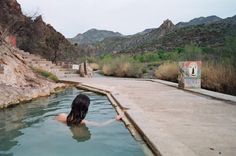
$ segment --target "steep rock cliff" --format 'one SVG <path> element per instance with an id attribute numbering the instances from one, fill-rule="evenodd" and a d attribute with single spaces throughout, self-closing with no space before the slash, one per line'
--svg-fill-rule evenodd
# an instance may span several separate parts
<path id="1" fill-rule="evenodd" d="M 49 95 L 51 93 L 56 91 L 54 90 L 58 88 L 64 86 L 64 84 L 55 83 L 38 75 L 32 71 L 30 67 L 26 64 L 24 59 L 22 55 L 23 52 L 18 49 L 11 46 L 7 44 L 3 43 L 0 47 L 0 108 L 8 107 L 10 105 L 18 103 L 24 101 L 30 100 L 37 97 Z"/>
<path id="2" fill-rule="evenodd" d="M 60 33 L 55 30 L 51 25 L 47 24 L 43 21 L 42 16 L 35 17 L 28 17 L 23 15 L 20 4 L 15 0 L 0 0 L 0 7 L 1 5 L 0 14 L 0 30 L 2 35 L 12 35 L 16 36 L 17 47 L 23 50 L 34 54 L 38 54 L 48 59 L 53 61 L 64 60 L 71 60 L 70 56 L 73 53 L 75 53 L 74 48 L 64 36 Z"/>

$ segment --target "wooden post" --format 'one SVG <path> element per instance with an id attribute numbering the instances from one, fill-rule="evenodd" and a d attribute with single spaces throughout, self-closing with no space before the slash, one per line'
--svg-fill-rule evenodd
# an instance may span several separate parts
<path id="1" fill-rule="evenodd" d="M 4 74 L 4 65 L 0 64 L 0 74 Z"/>
<path id="2" fill-rule="evenodd" d="M 85 61 L 84 64 L 84 71 L 85 75 L 88 75 L 87 66 L 87 61 Z"/>

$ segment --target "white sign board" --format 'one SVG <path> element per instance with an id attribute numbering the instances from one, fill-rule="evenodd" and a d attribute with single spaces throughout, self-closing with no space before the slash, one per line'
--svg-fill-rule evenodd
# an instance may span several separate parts
<path id="1" fill-rule="evenodd" d="M 72 69 L 77 70 L 79 70 L 79 65 L 75 64 L 73 64 L 72 67 Z"/>

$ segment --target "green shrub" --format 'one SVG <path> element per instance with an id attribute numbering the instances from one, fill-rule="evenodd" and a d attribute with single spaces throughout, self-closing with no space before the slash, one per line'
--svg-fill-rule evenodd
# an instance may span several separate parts
<path id="1" fill-rule="evenodd" d="M 142 54 L 138 54 L 134 56 L 133 57 L 134 60 L 141 63 L 150 62 L 160 61 L 160 58 L 159 53 L 155 52 L 146 52 Z"/>
<path id="2" fill-rule="evenodd" d="M 227 93 L 229 94 L 236 95 L 236 71 L 234 66 L 230 64 L 223 64 L 219 62 L 215 63 L 211 61 L 209 62 L 203 62 L 202 71 L 202 87 L 207 89 L 219 92 Z"/>
<path id="3" fill-rule="evenodd" d="M 155 72 L 155 76 L 159 79 L 175 82 L 179 81 L 178 80 L 179 70 L 178 64 L 175 62 L 167 62 L 165 63 L 164 63 L 158 67 L 158 68 Z"/>
<path id="4" fill-rule="evenodd" d="M 51 74 L 47 77 L 50 79 L 54 81 L 54 82 L 58 82 L 59 80 L 57 76 L 53 74 Z"/>
<path id="5" fill-rule="evenodd" d="M 58 82 L 59 80 L 56 75 L 52 74 L 52 73 L 39 68 L 33 68 L 32 66 L 32 70 L 36 73 L 42 76 L 51 80 L 55 82 Z"/>
<path id="6" fill-rule="evenodd" d="M 113 58 L 107 57 L 104 59 L 103 57 L 103 59 L 100 64 L 101 64 L 103 74 L 109 76 L 126 77 L 141 77 L 142 73 L 142 64 L 136 62 L 130 57 L 125 56 L 127 55 L 121 55 Z"/>
<path id="7" fill-rule="evenodd" d="M 193 44 L 189 44 L 191 45 L 186 45 L 184 48 L 183 52 L 180 55 L 180 60 L 185 61 L 191 61 L 202 60 L 202 49 L 199 47 Z"/>
<path id="8" fill-rule="evenodd" d="M 201 82 L 202 88 L 203 88 L 215 91 L 229 94 L 236 95 L 236 72 L 235 67 L 231 64 L 227 64 L 220 62 L 214 63 L 213 61 L 209 61 L 207 62 L 203 62 L 202 65 L 202 75 Z M 160 79 L 175 82 L 177 82 L 179 71 L 178 67 L 177 62 L 166 62 L 159 66 L 159 67 L 155 72 L 155 76 Z"/>

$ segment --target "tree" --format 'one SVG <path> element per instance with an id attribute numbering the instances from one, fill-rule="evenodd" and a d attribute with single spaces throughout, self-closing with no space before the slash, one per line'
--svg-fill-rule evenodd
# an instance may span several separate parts
<path id="1" fill-rule="evenodd" d="M 60 47 L 60 43 L 62 39 L 54 33 L 55 34 L 51 34 L 47 39 L 46 37 L 46 44 L 49 49 L 50 47 L 50 49 L 53 53 L 52 59 L 51 60 L 52 62 L 56 62 L 56 61 L 59 56 L 60 52 L 59 53 Z"/>

